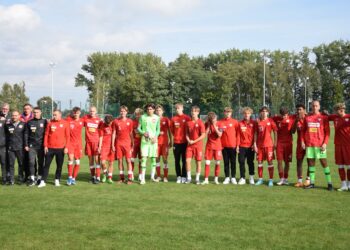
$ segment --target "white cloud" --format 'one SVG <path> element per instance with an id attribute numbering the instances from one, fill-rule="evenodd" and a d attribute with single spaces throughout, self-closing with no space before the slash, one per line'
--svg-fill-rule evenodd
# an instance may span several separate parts
<path id="1" fill-rule="evenodd" d="M 21 4 L 17 4 L 6 7 L 0 5 L 0 34 L 11 32 L 11 33 L 27 31 L 33 30 L 35 28 L 40 24 L 40 19 L 39 15 L 32 10 L 29 6 Z"/>

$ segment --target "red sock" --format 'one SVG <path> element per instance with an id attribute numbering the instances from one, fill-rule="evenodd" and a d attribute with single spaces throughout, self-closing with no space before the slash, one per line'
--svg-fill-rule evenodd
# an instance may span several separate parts
<path id="1" fill-rule="evenodd" d="M 90 166 L 90 172 L 92 177 L 96 176 L 95 175 L 95 168 L 93 167 L 91 168 Z"/>
<path id="2" fill-rule="evenodd" d="M 205 165 L 205 178 L 208 178 L 210 173 L 210 165 Z"/>
<path id="3" fill-rule="evenodd" d="M 164 177 L 167 178 L 168 178 L 168 168 L 164 168 Z"/>
<path id="4" fill-rule="evenodd" d="M 220 173 L 220 165 L 215 165 L 215 177 L 218 177 Z"/>
<path id="5" fill-rule="evenodd" d="M 96 177 L 99 178 L 100 177 L 101 169 L 102 168 L 96 168 L 95 172 L 96 170 Z"/>
<path id="6" fill-rule="evenodd" d="M 269 178 L 272 179 L 273 179 L 274 173 L 274 167 L 273 166 L 269 166 L 268 168 L 269 174 Z"/>
<path id="7" fill-rule="evenodd" d="M 350 169 L 347 169 L 347 180 L 350 181 Z"/>
<path id="8" fill-rule="evenodd" d="M 120 180 L 124 181 L 125 179 L 124 173 L 122 171 L 120 174 Z"/>
<path id="9" fill-rule="evenodd" d="M 345 181 L 346 180 L 346 176 L 345 169 L 343 168 L 338 168 L 338 170 L 341 181 Z"/>
<path id="10" fill-rule="evenodd" d="M 289 173 L 285 171 L 284 174 L 284 179 L 288 179 L 289 175 Z"/>
<path id="11" fill-rule="evenodd" d="M 279 177 L 280 179 L 284 177 L 284 175 L 283 171 L 279 171 Z"/>
<path id="12" fill-rule="evenodd" d="M 80 166 L 81 165 L 75 165 L 74 167 L 73 174 L 73 178 L 76 178 L 78 174 Z"/>
<path id="13" fill-rule="evenodd" d="M 132 172 L 129 171 L 128 174 L 128 180 L 131 180 L 132 178 L 132 174 L 133 176 Z"/>
<path id="14" fill-rule="evenodd" d="M 258 166 L 258 174 L 259 178 L 263 178 L 263 166 Z"/>
<path id="15" fill-rule="evenodd" d="M 160 177 L 161 175 L 161 171 L 160 166 L 157 166 L 156 169 L 157 176 Z"/>
<path id="16" fill-rule="evenodd" d="M 73 173 L 73 165 L 72 164 L 68 164 L 68 177 L 72 177 Z"/>

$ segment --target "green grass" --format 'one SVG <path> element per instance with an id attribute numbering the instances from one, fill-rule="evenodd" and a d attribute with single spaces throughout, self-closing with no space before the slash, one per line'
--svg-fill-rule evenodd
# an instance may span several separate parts
<path id="1" fill-rule="evenodd" d="M 49 184 L 43 189 L 16 185 L 12 187 L 6 186 L 0 187 L 0 239 L 1 249 L 94 249 L 98 248 L 117 249 L 227 249 L 268 249 L 272 248 L 295 249 L 348 249 L 349 241 L 349 222 L 350 192 L 329 192 L 325 190 L 326 184 L 321 166 L 317 163 L 316 184 L 318 188 L 314 190 L 297 189 L 292 186 L 284 187 L 251 186 L 215 185 L 200 186 L 175 184 L 173 161 L 172 156 L 170 160 L 171 172 L 171 183 L 148 183 L 144 186 L 136 184 L 132 186 L 112 184 L 93 185 L 88 183 L 89 173 L 86 158 L 83 159 L 78 185 L 73 187 L 63 185 L 57 189 L 52 185 L 53 173 L 56 166 L 52 166 Z M 340 184 L 336 166 L 333 159 L 333 143 L 328 151 L 333 180 L 336 187 Z M 294 163 L 290 171 L 290 181 L 295 182 L 296 169 Z M 62 184 L 67 176 L 65 168 Z M 267 168 L 263 172 L 267 179 Z"/>

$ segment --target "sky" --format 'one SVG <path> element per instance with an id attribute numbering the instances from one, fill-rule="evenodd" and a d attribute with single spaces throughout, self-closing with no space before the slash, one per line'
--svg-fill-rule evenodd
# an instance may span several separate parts
<path id="1" fill-rule="evenodd" d="M 205 55 L 233 48 L 261 50 L 266 49 L 273 50 L 277 49 L 293 51 L 300 51 L 304 46 L 311 47 L 339 39 L 350 40 L 350 14 L 350 1 L 342 0 L 213 0 L 40 0 L 24 0 L 20 1 L 0 0 L 0 85 L 7 82 L 12 84 L 25 81 L 26 91 L 33 105 L 41 96 L 51 96 L 51 83 L 50 62 L 55 62 L 54 75 L 54 100 L 60 100 L 63 109 L 69 108 L 71 99 L 73 106 L 85 105 L 88 95 L 85 87 L 74 87 L 76 73 L 82 73 L 81 67 L 86 61 L 88 55 L 96 51 L 111 52 L 151 52 L 161 57 L 168 64 L 181 53 L 187 53 L 191 56 Z"/>

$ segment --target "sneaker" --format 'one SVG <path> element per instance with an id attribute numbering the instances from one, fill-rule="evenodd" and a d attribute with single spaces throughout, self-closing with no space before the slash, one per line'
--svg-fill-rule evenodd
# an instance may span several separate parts
<path id="1" fill-rule="evenodd" d="M 96 179 L 98 178 L 95 179 L 93 184 L 100 184 L 100 179 Z"/>
<path id="2" fill-rule="evenodd" d="M 73 179 L 72 178 L 71 185 L 76 185 L 76 181 L 77 180 Z"/>
<path id="3" fill-rule="evenodd" d="M 28 186 L 35 186 L 35 181 L 31 179 L 29 179 L 27 183 Z"/>
<path id="4" fill-rule="evenodd" d="M 196 185 L 200 185 L 201 184 L 200 180 L 196 180 Z"/>
<path id="5" fill-rule="evenodd" d="M 260 179 L 254 184 L 257 186 L 262 185 L 263 184 L 263 180 L 261 179 Z"/>
<path id="6" fill-rule="evenodd" d="M 168 182 L 168 179 L 165 177 L 164 176 L 163 182 L 166 183 Z"/>
<path id="7" fill-rule="evenodd" d="M 298 182 L 293 186 L 299 188 L 304 186 L 302 182 Z"/>
<path id="8" fill-rule="evenodd" d="M 129 180 L 125 183 L 128 185 L 134 184 L 133 183 L 133 181 Z"/>
<path id="9" fill-rule="evenodd" d="M 124 180 L 119 180 L 118 179 L 117 184 L 123 184 L 124 182 Z"/>
<path id="10" fill-rule="evenodd" d="M 181 179 L 181 183 L 186 183 L 187 178 L 186 177 L 182 177 Z"/>
<path id="11" fill-rule="evenodd" d="M 138 181 L 141 181 L 141 174 L 139 174 L 138 177 Z"/>
<path id="12" fill-rule="evenodd" d="M 327 188 L 329 192 L 330 191 L 333 191 L 334 189 L 332 184 L 328 184 Z"/>
<path id="13" fill-rule="evenodd" d="M 36 185 L 40 185 L 41 181 L 41 178 L 38 178 L 36 182 Z"/>
<path id="14" fill-rule="evenodd" d="M 67 185 L 69 186 L 72 185 L 72 178 L 70 176 L 67 181 Z"/>
<path id="15" fill-rule="evenodd" d="M 231 178 L 231 183 L 235 185 L 237 185 L 237 181 L 236 178 Z"/>
<path id="16" fill-rule="evenodd" d="M 179 176 L 178 175 L 176 183 L 178 184 L 182 184 L 181 183 L 182 178 Z"/>
<path id="17" fill-rule="evenodd" d="M 215 178 L 214 183 L 214 184 L 219 185 L 220 184 L 217 178 L 216 180 Z"/>
<path id="18" fill-rule="evenodd" d="M 151 178 L 151 181 L 154 182 L 158 183 L 160 181 L 156 178 Z"/>
<path id="19" fill-rule="evenodd" d="M 254 177 L 255 176 L 250 176 L 250 177 L 249 181 L 250 185 L 254 185 L 255 184 Z"/>
<path id="20" fill-rule="evenodd" d="M 159 181 L 157 182 L 159 182 L 163 179 L 159 176 L 155 179 Z"/>
<path id="21" fill-rule="evenodd" d="M 239 182 L 237 183 L 240 185 L 245 185 L 246 183 L 246 182 L 245 178 L 240 178 Z"/>
<path id="22" fill-rule="evenodd" d="M 310 179 L 306 179 L 303 185 L 306 187 L 310 185 L 311 184 Z"/>
<path id="23" fill-rule="evenodd" d="M 95 177 L 91 177 L 89 183 L 94 184 L 95 180 Z"/>
<path id="24" fill-rule="evenodd" d="M 105 183 L 107 179 L 106 174 L 104 174 L 101 180 L 102 183 Z"/>
<path id="25" fill-rule="evenodd" d="M 204 180 L 201 184 L 201 185 L 205 185 L 209 184 L 209 181 L 208 180 Z"/>
<path id="26" fill-rule="evenodd" d="M 146 184 L 145 180 L 141 180 L 140 183 L 140 185 L 145 185 Z"/>
<path id="27" fill-rule="evenodd" d="M 284 180 L 284 185 L 289 185 L 289 183 L 287 179 Z"/>
<path id="28" fill-rule="evenodd" d="M 57 187 L 61 186 L 60 185 L 60 183 L 59 179 L 55 179 L 54 185 Z"/>
<path id="29" fill-rule="evenodd" d="M 341 188 L 340 188 L 336 190 L 341 192 L 342 191 L 348 191 L 348 187 L 346 186 L 342 186 Z"/>
<path id="30" fill-rule="evenodd" d="M 46 185 L 45 181 L 41 180 L 38 186 L 38 188 L 41 188 L 46 186 Z"/>
<path id="31" fill-rule="evenodd" d="M 285 182 L 283 178 L 278 182 L 277 181 L 277 185 L 280 186 L 284 185 L 284 181 Z"/>
<path id="32" fill-rule="evenodd" d="M 106 182 L 109 184 L 113 184 L 113 180 L 109 178 L 108 178 Z"/>
<path id="33" fill-rule="evenodd" d="M 230 182 L 230 178 L 228 177 L 226 177 L 223 183 L 225 185 L 229 184 Z"/>
<path id="34" fill-rule="evenodd" d="M 273 180 L 269 180 L 268 185 L 268 187 L 273 187 L 274 183 L 273 185 Z"/>
<path id="35" fill-rule="evenodd" d="M 305 186 L 303 187 L 306 189 L 314 189 L 315 187 L 315 185 L 313 184 L 309 184 L 311 185 Z M 305 185 L 305 183 L 303 184 Z"/>
<path id="36" fill-rule="evenodd" d="M 187 179 L 185 183 L 186 184 L 191 184 L 192 180 L 193 179 Z"/>

